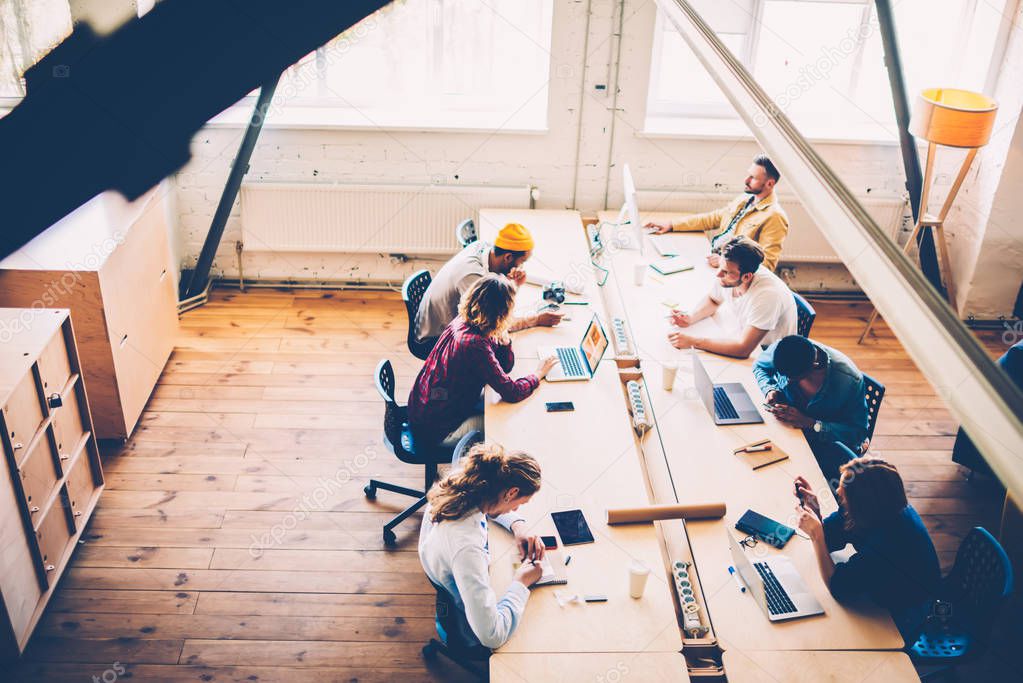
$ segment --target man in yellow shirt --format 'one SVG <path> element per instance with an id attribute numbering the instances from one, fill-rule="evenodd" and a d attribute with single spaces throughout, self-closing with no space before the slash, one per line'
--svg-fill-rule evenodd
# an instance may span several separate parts
<path id="1" fill-rule="evenodd" d="M 779 171 L 767 156 L 761 154 L 754 158 L 745 181 L 745 193 L 735 199 L 722 209 L 706 213 L 689 216 L 667 223 L 650 222 L 644 227 L 653 228 L 654 233 L 659 234 L 671 231 L 704 231 L 711 242 L 711 253 L 708 257 L 708 263 L 713 267 L 719 267 L 719 249 L 732 237 L 738 235 L 746 236 L 760 244 L 764 251 L 763 266 L 772 271 L 776 269 L 781 253 L 782 243 L 788 231 L 788 219 L 773 193 L 774 188 L 780 177 Z"/>

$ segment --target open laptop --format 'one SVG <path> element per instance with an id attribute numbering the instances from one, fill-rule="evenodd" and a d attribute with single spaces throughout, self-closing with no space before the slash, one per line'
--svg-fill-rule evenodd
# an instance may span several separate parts
<path id="1" fill-rule="evenodd" d="M 731 532 L 726 530 L 734 566 L 742 582 L 753 596 L 769 620 L 775 622 L 825 613 L 823 608 L 805 584 L 798 571 L 789 559 L 783 555 L 776 555 L 764 560 L 751 562 Z"/>
<path id="2" fill-rule="evenodd" d="M 554 354 L 558 357 L 560 362 L 546 376 L 546 381 L 583 381 L 591 379 L 608 346 L 608 339 L 597 315 L 594 315 L 584 333 L 580 344 L 576 347 L 538 347 L 538 358 L 544 358 Z"/>
<path id="3" fill-rule="evenodd" d="M 717 425 L 764 423 L 764 420 L 741 383 L 714 384 L 695 351 L 692 351 L 695 387 L 701 399 Z"/>

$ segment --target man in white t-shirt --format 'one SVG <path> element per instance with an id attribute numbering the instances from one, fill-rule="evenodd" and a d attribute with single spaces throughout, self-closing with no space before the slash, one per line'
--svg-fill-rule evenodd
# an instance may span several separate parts
<path id="1" fill-rule="evenodd" d="M 720 305 L 731 306 L 741 329 L 736 337 L 698 337 L 681 330 L 668 333 L 669 341 L 677 348 L 695 348 L 722 355 L 746 358 L 758 347 L 765 347 L 777 340 L 797 332 L 797 310 L 792 292 L 780 278 L 763 266 L 764 250 L 759 244 L 744 236 L 734 236 L 721 247 L 721 259 L 717 274 L 717 280 L 709 292 L 692 312 L 672 311 L 671 320 L 676 327 L 685 328 L 716 313 Z"/>

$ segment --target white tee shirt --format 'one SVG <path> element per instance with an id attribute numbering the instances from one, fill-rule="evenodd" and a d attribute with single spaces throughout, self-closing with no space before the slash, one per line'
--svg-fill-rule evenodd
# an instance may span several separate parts
<path id="1" fill-rule="evenodd" d="M 778 276 L 761 265 L 754 274 L 754 278 L 748 290 L 743 295 L 735 296 L 736 288 L 723 288 L 716 279 L 708 295 L 715 302 L 732 308 L 742 330 L 750 326 L 768 332 L 761 342 L 761 346 L 767 346 L 783 337 L 797 333 L 797 311 L 794 298 L 790 289 Z"/>

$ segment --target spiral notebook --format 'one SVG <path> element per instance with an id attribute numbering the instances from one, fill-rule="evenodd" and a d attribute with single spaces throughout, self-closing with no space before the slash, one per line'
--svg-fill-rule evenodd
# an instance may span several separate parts
<path id="1" fill-rule="evenodd" d="M 564 585 L 568 583 L 565 573 L 565 566 L 560 553 L 558 550 L 547 550 L 541 562 L 541 566 L 543 570 L 543 574 L 539 580 L 532 585 L 535 587 L 554 585 Z M 520 558 L 516 554 L 512 559 L 513 570 L 517 570 L 521 563 Z"/>

